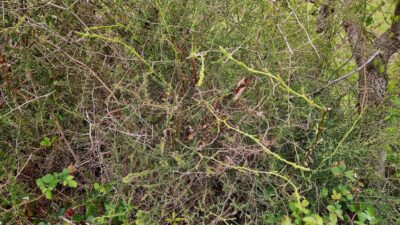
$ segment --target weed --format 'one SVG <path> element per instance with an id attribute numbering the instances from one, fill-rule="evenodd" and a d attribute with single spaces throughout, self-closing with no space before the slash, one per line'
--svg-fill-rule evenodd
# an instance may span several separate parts
<path id="1" fill-rule="evenodd" d="M 51 200 L 53 197 L 53 191 L 59 183 L 60 184 L 61 184 L 68 187 L 75 188 L 79 185 L 77 183 L 74 179 L 74 176 L 70 175 L 68 169 L 64 168 L 62 172 L 58 173 L 56 172 L 52 174 L 47 174 L 44 176 L 36 180 L 36 184 L 40 189 L 47 199 Z"/>

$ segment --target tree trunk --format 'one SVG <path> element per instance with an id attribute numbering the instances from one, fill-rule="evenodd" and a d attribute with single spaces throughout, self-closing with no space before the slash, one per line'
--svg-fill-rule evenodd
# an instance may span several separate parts
<path id="1" fill-rule="evenodd" d="M 383 103 L 386 96 L 388 81 L 387 67 L 390 57 L 400 49 L 400 0 L 397 1 L 394 13 L 394 20 L 391 26 L 387 31 L 377 38 L 373 39 L 367 37 L 367 33 L 364 27 L 351 20 L 344 21 L 343 26 L 347 34 L 349 43 L 351 45 L 353 56 L 358 67 L 363 67 L 359 72 L 358 91 L 358 107 L 360 114 L 368 105 L 368 108 L 373 109 L 379 106 Z M 376 150 L 374 160 L 374 167 L 381 177 L 384 177 L 386 164 L 386 151 L 381 148 Z M 328 27 L 322 27 L 328 23 L 324 22 L 334 11 L 330 9 L 332 1 L 329 1 L 321 6 L 320 15 L 318 22 L 317 32 L 322 32 Z M 367 63 L 371 56 L 378 52 L 380 53 L 371 62 Z"/>
<path id="2" fill-rule="evenodd" d="M 378 106 L 382 103 L 386 95 L 387 85 L 388 81 L 387 66 L 388 58 L 386 61 L 380 52 L 374 60 L 366 65 L 359 71 L 358 92 L 358 105 L 360 113 L 367 105 L 371 107 Z M 358 67 L 362 67 L 374 53 L 381 50 L 375 47 L 373 43 L 368 42 L 364 34 L 365 32 L 362 28 L 358 27 L 353 21 L 346 21 L 344 24 L 352 50 L 355 61 Z"/>

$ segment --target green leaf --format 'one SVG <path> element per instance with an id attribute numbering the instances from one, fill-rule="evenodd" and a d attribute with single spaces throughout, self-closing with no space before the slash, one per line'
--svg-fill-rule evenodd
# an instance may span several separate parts
<path id="1" fill-rule="evenodd" d="M 329 216 L 329 222 L 333 223 L 334 224 L 338 223 L 337 222 L 337 215 L 333 213 L 330 213 Z"/>
<path id="2" fill-rule="evenodd" d="M 72 188 L 76 188 L 77 186 L 77 182 L 75 180 L 71 180 L 68 182 L 68 186 Z"/>
<path id="3" fill-rule="evenodd" d="M 345 177 L 346 177 L 352 180 L 355 180 L 355 174 L 354 170 L 350 170 L 348 171 L 347 171 L 344 173 Z"/>
<path id="4" fill-rule="evenodd" d="M 357 204 L 352 204 L 348 206 L 349 210 L 354 213 L 356 212 L 358 207 L 357 208 Z"/>
<path id="5" fill-rule="evenodd" d="M 317 215 L 316 214 L 315 218 L 318 225 L 323 225 L 323 220 L 321 216 Z"/>
<path id="6" fill-rule="evenodd" d="M 290 202 L 289 205 L 289 209 L 292 211 L 290 212 L 294 212 L 298 211 L 298 209 L 297 202 Z"/>
<path id="7" fill-rule="evenodd" d="M 51 190 L 49 190 L 45 192 L 45 197 L 50 200 L 52 199 L 53 195 Z"/>
<path id="8" fill-rule="evenodd" d="M 366 26 L 369 26 L 374 23 L 374 18 L 373 20 L 372 16 L 370 16 L 366 18 L 365 23 Z"/>
<path id="9" fill-rule="evenodd" d="M 291 225 L 292 223 L 290 218 L 286 216 L 284 220 L 282 221 L 281 225 Z"/>
<path id="10" fill-rule="evenodd" d="M 66 168 L 65 167 L 61 173 L 62 178 L 63 177 L 67 177 L 69 173 L 68 169 Z"/>
<path id="11" fill-rule="evenodd" d="M 344 220 L 343 213 L 343 211 L 341 210 L 336 210 L 335 212 L 336 216 L 343 220 Z"/>
<path id="12" fill-rule="evenodd" d="M 307 225 L 323 225 L 323 219 L 318 215 L 312 215 L 314 216 L 310 216 L 303 218 L 303 220 L 306 224 Z"/>
<path id="13" fill-rule="evenodd" d="M 49 174 L 47 174 L 43 177 L 42 178 L 43 182 L 48 183 L 50 183 L 56 179 L 53 175 Z"/>
<path id="14" fill-rule="evenodd" d="M 43 147 L 50 147 L 52 146 L 52 142 L 51 141 L 48 137 L 44 137 L 42 141 L 40 142 L 40 146 Z"/>
<path id="15" fill-rule="evenodd" d="M 400 22 L 399 21 L 400 16 L 399 18 L 399 16 L 392 16 L 391 18 L 394 23 Z"/>
<path id="16" fill-rule="evenodd" d="M 307 224 L 310 225 L 312 225 L 316 224 L 316 222 L 314 218 L 312 217 L 306 217 L 302 220 Z"/>
<path id="17" fill-rule="evenodd" d="M 379 73 L 383 74 L 384 73 L 386 69 L 384 65 L 381 65 L 379 68 Z"/>
<path id="18" fill-rule="evenodd" d="M 370 220 L 372 219 L 370 215 L 369 215 L 364 212 L 361 212 L 357 213 L 358 220 L 361 222 L 365 222 L 367 220 L 371 221 Z"/>
<path id="19" fill-rule="evenodd" d="M 40 188 L 44 186 L 44 183 L 42 179 L 37 179 L 36 181 L 36 185 Z"/>
<path id="20" fill-rule="evenodd" d="M 342 195 L 339 193 L 334 189 L 332 194 L 331 197 L 333 200 L 340 200 Z"/>
<path id="21" fill-rule="evenodd" d="M 320 193 L 320 196 L 323 198 L 327 197 L 329 193 L 328 189 L 327 188 L 323 188 Z"/>
<path id="22" fill-rule="evenodd" d="M 307 207 L 309 205 L 309 201 L 305 199 L 301 202 L 302 207 Z"/>
<path id="23" fill-rule="evenodd" d="M 264 217 L 264 221 L 268 224 L 276 224 L 278 220 L 277 217 L 278 216 L 272 215 L 267 215 Z"/>
<path id="24" fill-rule="evenodd" d="M 341 165 L 333 167 L 332 166 L 331 171 L 334 176 L 342 176 L 344 174 L 345 170 L 345 166 Z"/>
<path id="25" fill-rule="evenodd" d="M 334 212 L 336 209 L 337 208 L 333 205 L 328 205 L 327 208 L 329 212 Z"/>
<path id="26" fill-rule="evenodd" d="M 78 223 L 83 221 L 84 219 L 85 221 L 85 216 L 84 215 L 76 214 L 78 215 L 73 215 L 72 219 L 73 221 Z"/>

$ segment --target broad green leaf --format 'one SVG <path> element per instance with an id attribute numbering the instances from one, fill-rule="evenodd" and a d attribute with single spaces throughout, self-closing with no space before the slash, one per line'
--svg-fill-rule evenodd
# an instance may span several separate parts
<path id="1" fill-rule="evenodd" d="M 49 174 L 45 175 L 42 179 L 45 183 L 49 183 L 55 180 L 56 179 L 53 175 Z"/>

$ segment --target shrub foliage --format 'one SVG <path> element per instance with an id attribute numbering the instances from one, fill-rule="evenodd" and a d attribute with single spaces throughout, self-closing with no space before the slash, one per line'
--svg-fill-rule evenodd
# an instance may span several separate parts
<path id="1" fill-rule="evenodd" d="M 363 29 L 366 40 L 371 40 L 397 22 L 398 18 L 393 12 L 396 1 L 381 2 L 376 0 L 315 1 L 299 0 L 230 0 L 212 1 L 134 0 L 39 0 L 27 1 L 8 0 L 0 2 L 0 216 L 0 224 L 201 224 L 397 224 L 400 213 L 399 183 L 400 171 L 399 123 L 400 111 L 397 56 L 390 57 L 387 67 L 376 59 L 370 64 L 388 74 L 387 95 L 379 106 L 368 105 L 360 110 L 358 78 L 362 73 L 354 59 L 357 55 L 342 24 L 350 18 Z M 385 163 L 383 173 L 376 166 L 383 155 Z M 321 22 L 327 2 L 332 12 Z M 332 82 L 346 74 L 351 74 L 336 84 Z M 316 32 L 323 21 L 324 32 Z"/>

